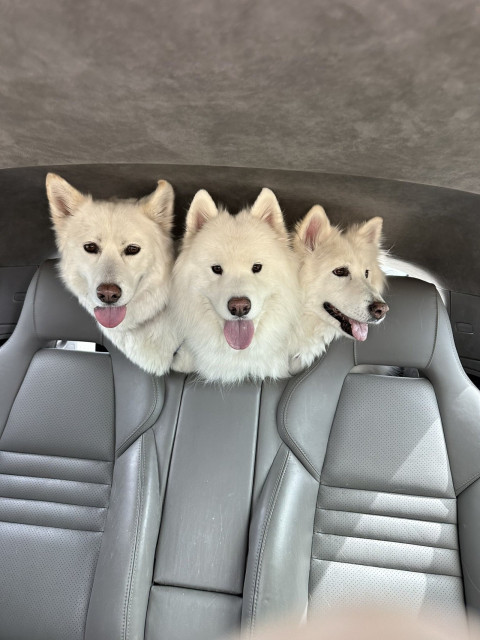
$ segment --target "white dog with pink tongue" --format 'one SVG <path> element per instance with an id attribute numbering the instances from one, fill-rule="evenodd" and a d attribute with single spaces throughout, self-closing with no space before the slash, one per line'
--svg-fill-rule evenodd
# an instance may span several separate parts
<path id="1" fill-rule="evenodd" d="M 101 201 L 81 193 L 60 176 L 49 173 L 46 180 L 47 193 L 56 240 L 60 254 L 59 273 L 64 283 L 91 315 L 95 317 L 103 333 L 134 362 L 150 373 L 160 375 L 168 370 L 179 342 L 167 312 L 171 272 L 173 264 L 173 243 L 170 232 L 173 220 L 174 193 L 170 184 L 161 179 L 153 193 L 139 200 Z"/>
<path id="2" fill-rule="evenodd" d="M 292 342 L 290 369 L 292 374 L 308 366 L 325 351 L 329 344 L 336 338 L 345 337 L 360 341 L 366 341 L 370 325 L 376 325 L 383 321 L 389 309 L 382 296 L 385 285 L 385 277 L 379 264 L 384 252 L 381 248 L 382 218 L 375 217 L 362 224 L 352 225 L 344 232 L 331 225 L 323 208 L 316 204 L 297 225 L 294 243 L 295 250 L 300 260 L 300 280 L 303 296 L 302 318 L 296 327 L 295 338 Z M 383 369 L 376 367 L 374 373 L 390 373 L 389 368 Z"/>
<path id="3" fill-rule="evenodd" d="M 171 297 L 172 313 L 184 341 L 172 364 L 175 370 L 186 372 L 194 371 L 207 381 L 229 384 L 249 379 L 280 378 L 288 375 L 288 345 L 293 329 L 299 318 L 300 302 L 297 259 L 291 248 L 281 209 L 273 192 L 264 188 L 251 208 L 246 208 L 236 215 L 230 215 L 224 208 L 218 208 L 208 193 L 203 189 L 195 195 L 186 218 L 186 229 L 181 252 L 174 266 Z"/>

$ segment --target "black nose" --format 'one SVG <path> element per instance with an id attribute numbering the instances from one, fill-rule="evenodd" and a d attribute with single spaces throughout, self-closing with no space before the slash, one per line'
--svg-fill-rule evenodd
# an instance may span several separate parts
<path id="1" fill-rule="evenodd" d="M 111 283 L 103 283 L 98 286 L 96 290 L 97 296 L 102 303 L 108 304 L 112 304 L 117 302 L 120 298 L 122 294 L 121 288 L 115 284 Z"/>
<path id="2" fill-rule="evenodd" d="M 246 297 L 232 297 L 228 302 L 228 308 L 230 312 L 233 316 L 242 317 L 248 314 L 251 308 L 251 304 L 250 300 Z"/>
<path id="3" fill-rule="evenodd" d="M 379 320 L 383 318 L 389 310 L 389 308 L 387 304 L 383 302 L 375 301 L 369 307 L 369 311 L 372 318 Z"/>

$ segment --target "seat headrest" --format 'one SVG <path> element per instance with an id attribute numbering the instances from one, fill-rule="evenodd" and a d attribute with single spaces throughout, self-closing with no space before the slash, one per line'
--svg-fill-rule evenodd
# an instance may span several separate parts
<path id="1" fill-rule="evenodd" d="M 435 350 L 439 317 L 439 306 L 443 303 L 436 289 L 432 284 L 411 277 L 389 277 L 387 289 L 384 297 L 390 309 L 385 319 L 380 325 L 371 327 L 366 342 L 354 342 L 355 364 L 367 364 L 412 367 L 422 370 L 428 367 Z"/>
<path id="2" fill-rule="evenodd" d="M 96 322 L 65 287 L 60 278 L 58 270 L 58 260 L 47 260 L 40 267 L 30 286 L 22 312 L 22 316 L 31 316 L 33 323 L 33 330 L 40 340 L 70 340 L 103 343 L 103 338 Z M 18 329 L 22 326 L 21 318 Z"/>

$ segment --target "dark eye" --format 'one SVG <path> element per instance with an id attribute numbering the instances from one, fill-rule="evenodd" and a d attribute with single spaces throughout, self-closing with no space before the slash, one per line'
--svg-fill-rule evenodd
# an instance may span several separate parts
<path id="1" fill-rule="evenodd" d="M 254 263 L 252 267 L 252 271 L 253 273 L 257 273 L 261 271 L 263 265 L 259 263 Z"/>
<path id="2" fill-rule="evenodd" d="M 87 243 L 83 245 L 84 250 L 89 253 L 96 254 L 99 252 L 99 248 L 97 244 L 95 243 Z"/>
<path id="3" fill-rule="evenodd" d="M 365 277 L 368 278 L 369 274 L 369 270 L 366 270 L 365 273 Z"/>
<path id="4" fill-rule="evenodd" d="M 219 265 L 213 265 L 211 268 L 214 273 L 220 275 L 223 273 L 223 270 L 221 266 Z"/>
<path id="5" fill-rule="evenodd" d="M 332 273 L 337 276 L 340 277 L 346 277 L 350 275 L 349 269 L 346 267 L 342 267 L 340 268 L 334 269 Z"/>
<path id="6" fill-rule="evenodd" d="M 135 255 L 139 253 L 141 248 L 137 245 L 135 245 L 131 244 L 126 247 L 124 251 L 125 255 Z"/>

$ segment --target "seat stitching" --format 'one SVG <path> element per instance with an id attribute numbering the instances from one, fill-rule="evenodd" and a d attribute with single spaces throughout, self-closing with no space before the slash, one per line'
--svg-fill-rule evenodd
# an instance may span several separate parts
<path id="1" fill-rule="evenodd" d="M 384 542 L 388 544 L 397 544 L 413 546 L 418 546 L 433 549 L 445 550 L 458 551 L 457 547 L 445 547 L 437 546 L 433 544 L 424 544 L 416 542 L 409 542 L 401 540 L 391 540 L 383 538 L 375 538 L 368 536 L 364 536 L 344 534 L 337 534 L 328 532 L 320 531 L 314 529 L 314 534 L 326 536 L 333 536 L 339 538 L 359 540 L 369 540 L 375 542 Z"/>
<path id="2" fill-rule="evenodd" d="M 64 531 L 71 531 L 85 533 L 99 533 L 103 534 L 104 530 L 90 529 L 85 529 L 77 528 L 61 527 L 53 525 L 37 524 L 12 521 L 0 520 L 0 523 L 10 525 L 8 524 L 30 527 L 39 527 Z"/>
<path id="3" fill-rule="evenodd" d="M 312 559 L 321 562 L 333 562 L 337 564 L 344 564 L 358 566 L 365 566 L 369 568 L 376 568 L 385 570 L 390 571 L 400 571 L 410 573 L 415 573 L 421 575 L 436 575 L 446 577 L 451 577 L 461 579 L 461 575 L 444 573 L 439 573 L 424 571 L 418 571 L 410 569 L 398 568 L 382 566 L 375 565 L 349 561 L 339 560 L 328 560 L 314 556 L 312 556 Z"/>
<path id="4" fill-rule="evenodd" d="M 350 487 L 346 487 L 334 485 L 329 485 L 322 482 L 319 487 L 325 487 L 344 490 L 353 491 L 357 491 L 373 493 L 387 495 L 396 495 L 401 496 L 412 497 L 422 499 L 431 499 L 456 501 L 456 497 L 440 496 L 424 496 L 416 494 L 409 494 L 400 492 L 372 490 L 366 489 L 357 489 Z"/>
<path id="5" fill-rule="evenodd" d="M 88 509 L 108 509 L 108 499 L 107 501 L 107 505 L 103 506 L 99 505 L 87 505 L 70 502 L 62 502 L 54 500 L 46 500 L 30 498 L 17 498 L 10 496 L 4 496 L 0 495 L 0 499 L 5 500 L 11 500 L 25 502 L 30 502 L 48 504 L 54 504 L 66 506 L 77 507 Z"/>
<path id="6" fill-rule="evenodd" d="M 44 480 L 57 481 L 63 483 L 70 483 L 87 484 L 93 486 L 111 486 L 111 483 L 89 482 L 89 481 L 66 479 L 62 478 L 58 478 L 47 476 L 35 476 L 31 475 L 21 474 L 8 473 L 0 472 L 0 477 L 5 476 L 13 478 L 31 479 L 36 480 Z"/>
<path id="7" fill-rule="evenodd" d="M 252 635 L 255 627 L 255 621 L 258 598 L 261 569 L 263 562 L 263 556 L 271 520 L 277 501 L 281 485 L 283 481 L 291 452 L 287 451 L 282 467 L 278 476 L 272 493 L 270 497 L 267 515 L 264 521 L 263 530 L 259 541 L 259 545 L 257 549 L 255 560 L 256 570 L 254 578 L 254 585 L 252 595 L 253 601 L 251 605 L 252 616 L 250 626 L 250 635 Z"/>
<path id="8" fill-rule="evenodd" d="M 396 515 L 392 515 L 384 513 L 376 513 L 343 509 L 329 508 L 321 507 L 317 506 L 316 509 L 318 511 L 327 511 L 343 513 L 349 513 L 368 516 L 414 521 L 415 522 L 421 522 L 447 525 L 456 526 L 456 522 L 450 522 L 439 520 L 432 520 L 421 518 L 415 518 L 408 516 Z"/>
<path id="9" fill-rule="evenodd" d="M 126 588 L 123 607 L 122 624 L 122 632 L 121 637 L 126 640 L 128 637 L 128 630 L 127 630 L 131 589 L 132 587 L 133 572 L 138 534 L 139 529 L 140 513 L 142 505 L 142 477 L 142 466 L 144 442 L 142 437 L 139 442 L 141 463 L 138 465 L 137 478 L 137 506 L 135 518 L 134 539 L 130 556 L 129 565 Z"/>

